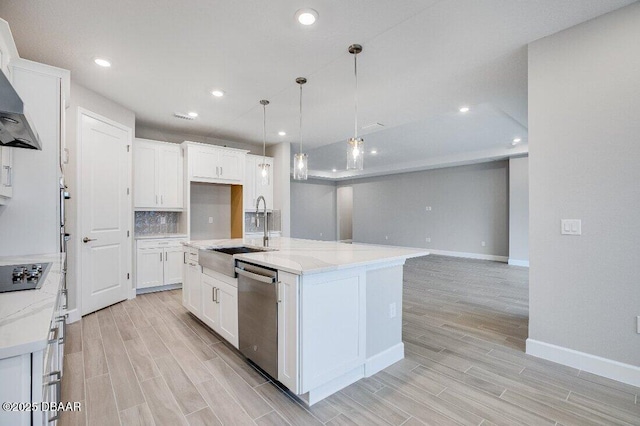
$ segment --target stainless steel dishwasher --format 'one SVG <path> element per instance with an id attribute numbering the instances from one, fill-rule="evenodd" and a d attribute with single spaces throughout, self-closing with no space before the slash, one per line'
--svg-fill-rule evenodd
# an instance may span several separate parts
<path id="1" fill-rule="evenodd" d="M 239 350 L 244 356 L 252 361 L 272 377 L 277 379 L 278 367 L 278 299 L 277 270 L 266 268 L 241 261 L 237 261 L 235 270 L 238 275 L 238 318 Z"/>

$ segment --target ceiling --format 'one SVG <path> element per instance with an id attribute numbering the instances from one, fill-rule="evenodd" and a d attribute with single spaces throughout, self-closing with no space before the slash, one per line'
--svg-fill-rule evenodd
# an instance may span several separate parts
<path id="1" fill-rule="evenodd" d="M 328 178 L 344 178 L 486 160 L 527 152 L 527 43 L 634 2 L 630 0 L 367 0 L 282 0 L 260 1 L 189 0 L 112 0 L 108 1 L 64 0 L 1 0 L 0 16 L 9 22 L 21 57 L 71 70 L 73 80 L 134 111 L 138 126 L 174 132 L 259 144 L 262 137 L 262 111 L 259 99 L 271 100 L 267 110 L 267 143 L 298 142 L 298 87 L 294 78 L 305 75 L 309 81 L 304 87 L 304 148 L 309 154 L 310 175 Z M 345 172 L 346 141 L 354 132 L 354 96 L 353 57 L 346 50 L 351 43 L 361 43 L 365 49 L 358 57 L 359 81 L 359 122 L 367 149 L 364 173 Z M 294 20 L 295 11 L 309 6 L 319 12 L 319 20 L 311 27 L 303 27 Z M 199 117 L 192 122 L 173 118 L 173 112 L 198 111 Z M 112 68 L 99 68 L 93 62 L 94 57 L 106 57 L 112 62 Z M 227 93 L 223 98 L 214 98 L 209 92 L 218 87 Z M 457 110 L 464 104 L 472 109 L 464 115 Z M 517 136 L 523 142 L 514 148 L 510 143 Z M 288 133 L 283 138 L 276 133 L 282 129 Z M 378 122 L 385 126 L 367 127 Z"/>

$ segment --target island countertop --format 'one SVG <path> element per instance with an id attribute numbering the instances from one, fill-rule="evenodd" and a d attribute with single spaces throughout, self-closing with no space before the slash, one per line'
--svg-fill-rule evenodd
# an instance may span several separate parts
<path id="1" fill-rule="evenodd" d="M 233 255 L 235 259 L 247 261 L 271 268 L 285 271 L 300 275 L 319 273 L 386 262 L 391 262 L 428 255 L 428 251 L 421 249 L 363 244 L 351 244 L 329 241 L 320 241 L 280 237 L 270 238 L 268 251 Z M 182 244 L 197 249 L 205 249 L 244 246 L 262 248 L 262 238 L 245 238 L 243 239 L 228 239 L 189 241 Z"/>
<path id="2" fill-rule="evenodd" d="M 0 257 L 0 265 L 43 263 L 52 263 L 41 289 L 0 293 L 0 359 L 41 350 L 46 347 L 56 300 L 62 279 L 62 270 L 64 262 L 64 253 L 7 257 Z"/>

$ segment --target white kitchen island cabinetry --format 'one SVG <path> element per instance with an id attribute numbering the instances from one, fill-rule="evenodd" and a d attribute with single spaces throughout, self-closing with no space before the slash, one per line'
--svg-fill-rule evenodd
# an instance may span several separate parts
<path id="1" fill-rule="evenodd" d="M 245 156 L 248 151 L 187 141 L 182 144 L 185 154 L 189 181 L 211 183 L 234 184 L 242 185 L 244 180 L 245 166 Z"/>
<path id="2" fill-rule="evenodd" d="M 184 206 L 183 188 L 184 184 L 182 151 L 179 145 L 170 143 L 139 139 L 135 139 L 134 144 L 134 209 L 139 210 L 182 210 Z"/>
<path id="3" fill-rule="evenodd" d="M 402 340 L 402 300 L 403 266 L 407 258 L 428 255 L 425 251 L 415 249 L 281 238 L 273 238 L 268 251 L 233 255 L 234 259 L 277 270 L 278 318 L 278 367 L 276 379 L 308 405 L 312 405 L 356 381 L 374 374 L 405 357 Z M 213 300 L 223 301 L 214 288 L 220 286 L 215 277 L 227 284 L 229 277 L 206 275 L 206 268 L 202 278 L 202 300 L 204 311 L 200 318 L 237 348 L 237 335 L 224 334 L 223 318 L 235 325 L 230 319 L 232 310 L 227 318 L 212 305 Z M 187 252 L 203 248 L 248 246 L 262 247 L 261 239 L 244 239 L 193 241 L 185 243 Z M 197 315 L 186 302 L 187 308 Z"/>
<path id="4" fill-rule="evenodd" d="M 136 290 L 158 287 L 178 284 L 183 281 L 183 265 L 185 257 L 182 248 L 182 243 L 186 238 L 169 238 L 165 239 L 153 239 L 137 240 L 136 249 Z"/>
<path id="5" fill-rule="evenodd" d="M 238 300 L 237 279 L 231 278 L 206 269 L 204 269 L 201 279 L 201 291 L 202 311 L 201 320 L 236 348 L 238 348 Z"/>

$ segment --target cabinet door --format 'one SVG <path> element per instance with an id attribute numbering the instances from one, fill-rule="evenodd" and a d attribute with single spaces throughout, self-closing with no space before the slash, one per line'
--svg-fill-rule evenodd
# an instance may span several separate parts
<path id="1" fill-rule="evenodd" d="M 273 179 L 274 175 L 273 164 L 273 158 L 268 157 L 266 158 L 260 157 L 256 159 L 256 163 L 255 170 L 256 168 L 255 179 L 255 195 L 256 199 L 260 196 L 264 197 L 267 205 L 267 209 L 272 210 L 273 208 Z M 267 185 L 263 185 L 261 180 L 261 176 L 258 168 L 258 164 L 262 164 L 266 159 L 266 163 L 270 165 L 269 171 L 270 175 L 269 184 Z M 254 206 L 255 208 L 255 201 Z"/>
<path id="2" fill-rule="evenodd" d="M 278 380 L 294 393 L 299 394 L 299 376 L 298 327 L 299 317 L 298 276 L 285 272 L 279 271 L 278 294 L 279 295 L 278 304 Z"/>
<path id="3" fill-rule="evenodd" d="M 159 148 L 160 168 L 159 181 L 160 191 L 160 206 L 166 208 L 183 208 L 183 164 L 180 146 L 173 146 L 163 145 Z"/>
<path id="4" fill-rule="evenodd" d="M 200 318 L 202 314 L 201 274 L 201 270 L 199 265 L 190 261 L 185 266 L 186 270 L 185 274 L 186 276 L 183 285 L 183 292 L 186 290 L 185 302 L 185 307 L 190 311 Z"/>
<path id="5" fill-rule="evenodd" d="M 158 148 L 155 145 L 143 142 L 136 142 L 134 145 L 134 208 L 156 208 L 159 204 L 159 193 L 157 185 L 159 174 Z"/>
<path id="6" fill-rule="evenodd" d="M 11 147 L 0 147 L 0 204 L 2 204 L 1 198 L 11 198 L 13 195 L 13 169 L 12 158 L 13 152 Z"/>
<path id="7" fill-rule="evenodd" d="M 216 295 L 219 307 L 219 322 L 217 332 L 237 349 L 239 345 L 238 336 L 238 292 L 236 288 L 224 282 L 218 281 L 217 284 L 218 290 Z"/>
<path id="8" fill-rule="evenodd" d="M 190 165 L 190 174 L 193 179 L 218 179 L 218 152 L 216 148 L 200 147 L 189 147 L 188 158 Z"/>
<path id="9" fill-rule="evenodd" d="M 229 181 L 234 181 L 238 183 L 242 183 L 244 178 L 245 154 L 239 152 L 220 149 L 218 158 L 219 174 L 218 179 Z"/>
<path id="10" fill-rule="evenodd" d="M 247 154 L 245 164 L 245 177 L 243 185 L 244 210 L 248 210 L 255 209 L 255 203 L 256 199 L 255 192 L 255 188 L 256 170 L 257 166 L 255 160 L 256 156 L 248 155 Z"/>
<path id="11" fill-rule="evenodd" d="M 161 248 L 149 248 L 145 249 L 137 249 L 136 280 L 136 288 L 143 288 L 159 286 L 163 285 L 163 280 L 164 250 Z"/>
<path id="12" fill-rule="evenodd" d="M 164 285 L 182 283 L 182 268 L 184 260 L 183 252 L 181 247 L 169 247 L 164 249 Z"/>
<path id="13" fill-rule="evenodd" d="M 210 277 L 205 274 L 201 274 L 201 289 L 202 311 L 201 318 L 203 322 L 217 332 L 219 325 L 219 305 L 215 300 L 216 296 L 217 280 Z"/>

